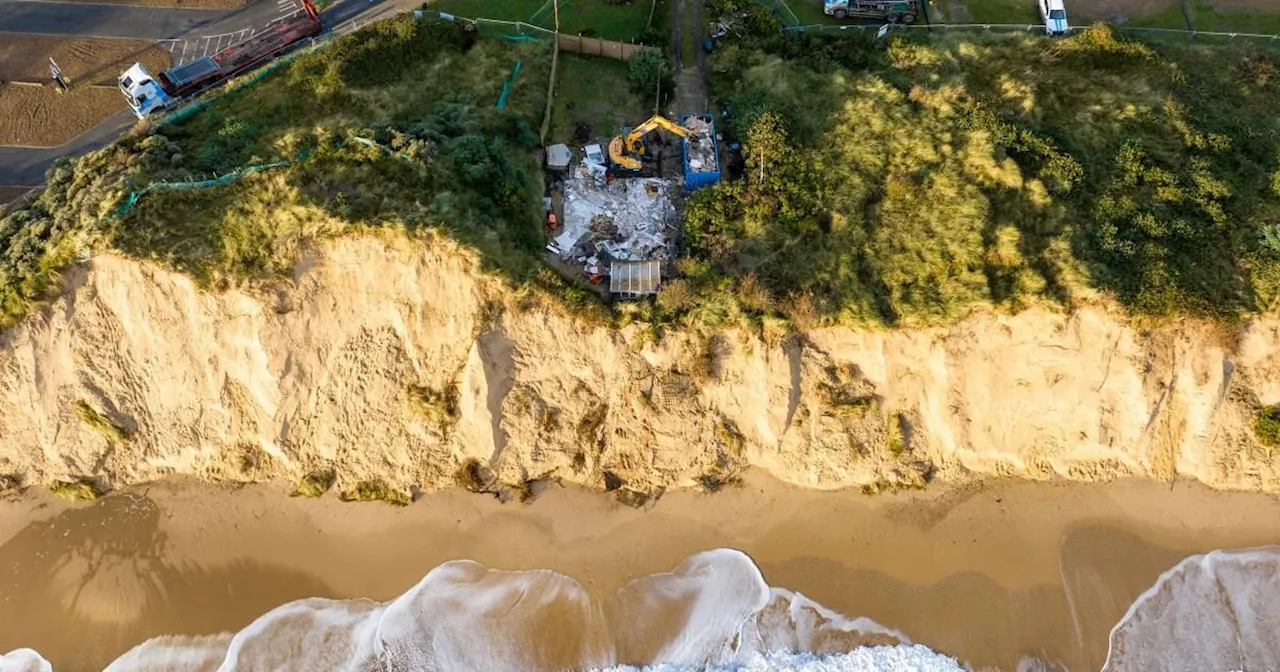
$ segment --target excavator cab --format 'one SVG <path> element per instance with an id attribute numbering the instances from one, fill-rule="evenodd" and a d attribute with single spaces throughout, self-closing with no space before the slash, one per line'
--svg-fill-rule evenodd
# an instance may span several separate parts
<path id="1" fill-rule="evenodd" d="M 644 163 L 649 154 L 645 139 L 648 134 L 656 130 L 662 129 L 684 138 L 694 136 L 693 132 L 657 114 L 634 128 L 624 128 L 622 134 L 614 137 L 609 144 L 609 154 L 611 166 L 617 170 L 632 173 L 638 173 L 644 169 Z"/>

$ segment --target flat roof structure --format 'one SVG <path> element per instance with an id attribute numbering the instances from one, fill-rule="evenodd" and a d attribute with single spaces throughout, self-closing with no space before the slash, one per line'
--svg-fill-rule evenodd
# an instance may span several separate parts
<path id="1" fill-rule="evenodd" d="M 618 298 L 637 298 L 658 293 L 661 282 L 661 261 L 656 259 L 637 261 L 613 261 L 610 266 L 610 293 Z"/>

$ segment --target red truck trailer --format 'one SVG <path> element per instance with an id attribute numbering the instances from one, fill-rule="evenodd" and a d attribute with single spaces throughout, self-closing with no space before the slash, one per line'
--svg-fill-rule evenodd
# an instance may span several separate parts
<path id="1" fill-rule="evenodd" d="M 166 70 L 154 77 L 138 62 L 120 76 L 119 85 L 131 108 L 139 118 L 173 107 L 181 101 L 218 85 L 296 47 L 299 43 L 320 33 L 324 28 L 312 0 L 301 0 L 303 11 L 293 16 L 273 22 L 266 29 L 239 43 L 227 47 L 215 53 Z"/>

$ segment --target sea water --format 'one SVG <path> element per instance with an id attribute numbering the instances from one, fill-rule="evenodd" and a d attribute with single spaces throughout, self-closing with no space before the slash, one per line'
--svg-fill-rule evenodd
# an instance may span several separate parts
<path id="1" fill-rule="evenodd" d="M 606 600 L 596 600 L 573 578 L 548 570 L 497 571 L 470 561 L 448 562 L 432 570 L 416 585 L 392 601 L 304 599 L 273 609 L 239 632 L 202 637 L 158 637 L 142 643 L 112 663 L 108 672 L 156 671 L 307 670 L 389 671 L 582 669 L 669 672 L 704 670 L 851 672 L 856 670 L 950 672 L 966 669 L 960 663 L 871 620 L 841 615 L 799 594 L 769 585 L 750 558 L 737 550 L 717 549 L 692 555 L 672 571 L 635 579 Z M 1280 546 L 1192 556 L 1171 569 L 1137 599 L 1111 633 L 1106 670 L 1280 670 Z M 37 652 L 22 648 L 0 658 L 0 672 L 44 672 L 53 669 Z"/>

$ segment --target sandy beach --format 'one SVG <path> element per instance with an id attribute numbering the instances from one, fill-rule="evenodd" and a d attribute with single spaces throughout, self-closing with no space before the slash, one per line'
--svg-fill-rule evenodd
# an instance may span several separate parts
<path id="1" fill-rule="evenodd" d="M 1014 669 L 1027 656 L 1077 669 L 1098 669 L 1106 656 L 1108 631 L 1160 573 L 1191 553 L 1280 543 L 1280 501 L 1271 496 L 1214 491 L 1192 482 L 1081 484 L 994 482 L 962 488 L 877 496 L 798 490 L 751 473 L 744 487 L 712 495 L 672 492 L 646 511 L 623 507 L 606 494 L 556 487 L 530 505 L 501 504 L 490 497 L 462 492 L 429 495 L 408 508 L 289 498 L 270 486 L 227 487 L 180 480 L 129 489 L 91 504 L 69 505 L 35 489 L 0 504 L 0 651 L 35 647 L 61 670 L 95 670 L 152 635 L 233 632 L 282 602 L 311 596 L 393 598 L 443 561 L 467 557 L 499 569 L 549 568 L 570 575 L 599 595 L 610 594 L 630 578 L 671 569 L 693 552 L 719 547 L 743 549 L 755 560 L 771 585 L 793 589 L 849 616 L 866 616 L 978 668 Z"/>

